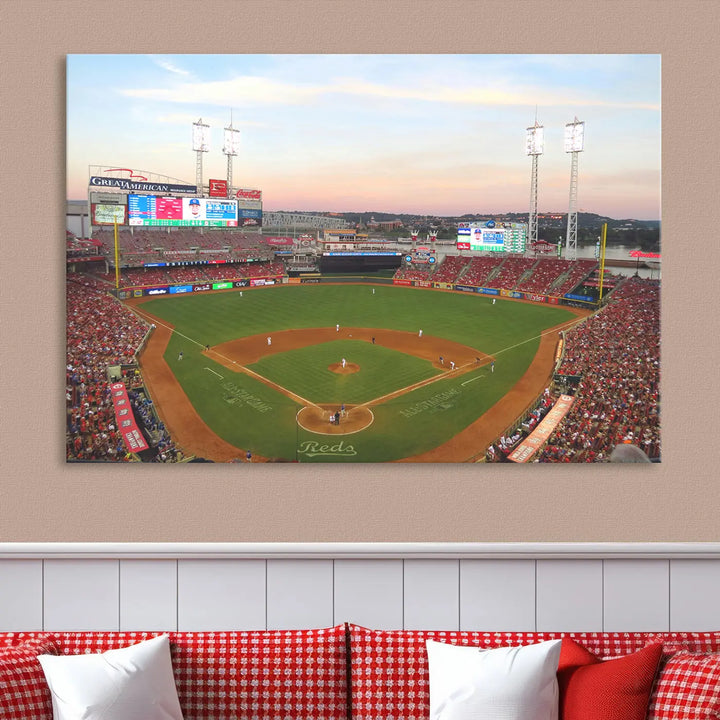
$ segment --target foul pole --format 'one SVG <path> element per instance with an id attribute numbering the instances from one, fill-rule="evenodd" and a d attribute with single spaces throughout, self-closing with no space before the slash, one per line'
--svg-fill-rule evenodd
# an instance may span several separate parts
<path id="1" fill-rule="evenodd" d="M 119 289 L 119 260 L 118 237 L 118 233 L 117 218 L 118 217 L 114 216 L 114 248 L 115 270 L 115 286 L 116 290 Z"/>
<path id="2" fill-rule="evenodd" d="M 599 294 L 598 300 L 598 304 L 600 304 L 602 300 L 605 259 L 605 254 L 607 231 L 607 223 L 604 223 L 602 227 L 600 262 Z"/>

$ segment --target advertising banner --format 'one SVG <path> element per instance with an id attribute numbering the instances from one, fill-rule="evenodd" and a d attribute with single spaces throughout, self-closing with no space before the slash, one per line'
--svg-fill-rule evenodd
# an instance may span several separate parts
<path id="1" fill-rule="evenodd" d="M 250 283 L 249 279 L 243 279 L 241 280 L 235 281 L 234 285 L 236 288 L 240 288 L 249 287 Z"/>
<path id="2" fill-rule="evenodd" d="M 91 204 L 92 218 L 92 224 L 97 225 L 114 225 L 116 222 L 119 226 L 126 224 L 126 206 L 113 204 Z"/>
<path id="3" fill-rule="evenodd" d="M 107 192 L 103 191 L 104 192 L 90 192 L 90 200 L 91 204 L 127 205 L 127 195 L 122 193 Z"/>
<path id="4" fill-rule="evenodd" d="M 137 425 L 134 415 L 124 383 L 119 382 L 111 385 L 111 391 L 116 420 L 117 427 L 123 438 L 125 445 L 129 451 L 135 453 L 145 450 L 149 447 Z"/>
<path id="5" fill-rule="evenodd" d="M 569 299 L 590 302 L 594 302 L 593 298 L 589 296 L 575 294 L 567 293 L 562 297 Z"/>
<path id="6" fill-rule="evenodd" d="M 243 207 L 239 209 L 239 226 L 243 227 L 254 226 L 262 226 L 262 210 L 258 209 L 251 209 Z"/>
<path id="7" fill-rule="evenodd" d="M 514 462 L 521 463 L 527 462 L 545 443 L 555 429 L 572 407 L 574 400 L 573 396 L 561 395 L 552 408 L 529 436 L 523 440 L 513 452 L 508 455 L 508 459 Z"/>
<path id="8" fill-rule="evenodd" d="M 528 300 L 534 302 L 542 303 L 547 301 L 547 296 L 530 293 L 524 293 L 524 297 Z"/>
<path id="9" fill-rule="evenodd" d="M 499 295 L 500 293 L 498 289 L 492 288 L 479 288 L 478 291 L 479 293 L 489 295 Z"/>
<path id="10" fill-rule="evenodd" d="M 268 245 L 275 246 L 293 246 L 293 238 L 286 236 L 266 236 L 265 239 Z"/>
<path id="11" fill-rule="evenodd" d="M 454 288 L 456 291 L 467 292 L 476 292 L 477 288 L 469 286 L 457 285 L 455 285 Z"/>
<path id="12" fill-rule="evenodd" d="M 393 285 L 411 286 L 412 284 L 413 283 L 409 280 L 401 279 L 393 279 Z"/>
<path id="13" fill-rule="evenodd" d="M 152 296 L 168 294 L 169 293 L 169 289 L 168 285 L 163 287 L 145 288 L 143 291 L 144 295 Z"/>
<path id="14" fill-rule="evenodd" d="M 211 289 L 211 285 L 209 283 L 205 283 L 203 284 L 195 285 L 193 286 L 193 290 L 194 292 L 198 292 L 207 291 Z"/>
<path id="15" fill-rule="evenodd" d="M 164 183 L 157 183 L 133 181 L 125 178 L 119 178 L 92 176 L 90 179 L 89 184 L 94 187 L 100 187 L 117 188 L 130 191 L 138 191 L 152 193 L 197 193 L 197 186 L 183 185 Z"/>
<path id="16" fill-rule="evenodd" d="M 500 296 L 507 297 L 517 299 L 523 299 L 523 294 L 519 292 L 510 290 L 500 289 Z"/>
<path id="17" fill-rule="evenodd" d="M 558 305 L 559 303 L 559 299 L 558 297 L 548 296 L 547 299 L 547 303 L 549 304 Z"/>
<path id="18" fill-rule="evenodd" d="M 226 180 L 209 179 L 208 183 L 210 197 L 219 197 L 226 198 L 228 193 L 227 192 L 228 188 Z"/>
<path id="19" fill-rule="evenodd" d="M 262 191 L 257 189 L 250 189 L 240 188 L 235 194 L 241 207 L 255 207 L 255 204 L 262 202 Z M 246 203 L 254 203 L 251 205 Z"/>
<path id="20" fill-rule="evenodd" d="M 213 283 L 212 285 L 212 289 L 215 290 L 226 289 L 230 289 L 234 286 L 232 282 L 219 282 L 217 283 Z"/>
<path id="21" fill-rule="evenodd" d="M 193 292 L 193 285 L 180 285 L 178 286 L 171 286 L 169 289 L 170 294 L 180 294 Z"/>

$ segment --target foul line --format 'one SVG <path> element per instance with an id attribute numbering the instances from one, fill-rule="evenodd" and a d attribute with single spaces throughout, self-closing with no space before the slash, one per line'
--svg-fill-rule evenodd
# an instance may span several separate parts
<path id="1" fill-rule="evenodd" d="M 210 368 L 206 367 L 204 369 L 209 371 L 222 379 L 224 379 L 224 376 L 221 375 Z"/>
<path id="2" fill-rule="evenodd" d="M 456 376 L 462 372 L 467 372 L 467 368 L 476 366 L 476 362 L 471 361 L 463 365 L 458 366 L 453 370 L 438 375 L 392 392 L 361 404 L 357 407 L 372 406 L 370 405 L 380 404 L 385 400 L 400 396 L 430 384 L 444 380 L 452 376 Z M 506 352 L 538 339 L 542 339 L 546 335 L 556 333 L 567 329 L 575 325 L 585 321 L 586 317 L 578 318 L 562 323 L 524 341 L 500 350 L 493 356 L 487 354 L 487 357 L 494 358 Z"/>
<path id="3" fill-rule="evenodd" d="M 304 398 L 242 365 L 240 365 L 234 360 L 214 350 L 211 351 L 216 355 L 236 367 L 240 371 L 256 379 L 260 382 L 278 391 L 302 405 L 315 407 L 321 410 L 321 406 Z M 153 325 L 160 326 L 166 329 L 184 339 L 202 348 L 206 347 L 204 344 L 183 334 L 168 324 L 164 323 L 154 316 L 145 311 L 141 311 L 138 306 L 129 306 L 148 323 L 148 321 Z"/>
<path id="4" fill-rule="evenodd" d="M 477 376 L 469 380 L 462 382 L 461 385 L 464 386 L 474 381 L 483 377 L 485 377 L 485 376 L 484 372 L 483 374 Z"/>

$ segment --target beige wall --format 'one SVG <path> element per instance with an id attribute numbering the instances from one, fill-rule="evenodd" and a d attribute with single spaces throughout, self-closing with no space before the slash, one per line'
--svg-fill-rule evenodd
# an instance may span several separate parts
<path id="1" fill-rule="evenodd" d="M 717 315 L 704 304 L 713 302 L 718 268 L 715 229 L 718 199 L 717 141 L 718 95 L 717 4 L 709 2 L 472 2 L 280 2 L 276 0 L 218 1 L 201 4 L 159 0 L 141 25 L 156 25 L 142 36 L 132 16 L 148 7 L 138 0 L 106 6 L 83 2 L 46 3 L 35 0 L 11 0 L 3 4 L 1 96 L 2 195 L 0 312 L 3 326 L 0 347 L 0 541 L 711 541 L 720 538 L 720 484 L 716 478 L 718 392 L 717 369 Z M 663 386 L 664 464 L 643 467 L 344 466 L 224 466 L 144 467 L 64 466 L 63 399 L 64 294 L 63 289 L 65 53 L 72 52 L 319 52 L 661 52 L 663 56 Z M 8 212 L 15 197 L 35 197 L 33 217 L 22 219 Z M 238 17 L 238 23 L 221 22 L 225 10 Z M 202 32 L 195 35 L 197 7 L 203 19 Z M 20 306 L 18 299 L 32 292 L 30 304 Z M 173 27 L 163 25 L 169 17 L 178 19 Z"/>

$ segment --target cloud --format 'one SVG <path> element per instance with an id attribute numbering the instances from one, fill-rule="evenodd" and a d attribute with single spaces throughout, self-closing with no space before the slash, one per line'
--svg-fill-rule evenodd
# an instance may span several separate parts
<path id="1" fill-rule="evenodd" d="M 190 71 L 185 70 L 175 65 L 169 61 L 160 57 L 151 55 L 150 58 L 155 64 L 164 69 L 172 73 L 187 76 L 191 75 Z"/>
<path id="2" fill-rule="evenodd" d="M 274 104 L 281 105 L 306 103 L 323 92 L 322 87 L 287 84 L 267 78 L 252 76 L 240 76 L 229 80 L 200 83 L 184 83 L 172 88 L 149 88 L 120 90 L 121 94 L 136 98 L 167 102 L 230 106 L 241 104 Z"/>
<path id="3" fill-rule="evenodd" d="M 483 86 L 471 81 L 463 86 L 449 87 L 443 84 L 417 85 L 383 84 L 349 77 L 339 78 L 324 84 L 289 83 L 267 77 L 244 75 L 223 81 L 184 83 L 171 88 L 142 88 L 120 90 L 126 96 L 157 101 L 214 105 L 292 105 L 305 104 L 336 95 L 346 95 L 367 98 L 422 101 L 432 103 L 487 106 L 533 106 L 537 104 L 543 107 L 561 106 L 586 107 L 618 107 L 651 110 L 660 110 L 659 103 L 599 99 L 591 95 L 583 96 L 531 86 L 507 89 L 499 83 L 493 86 Z"/>

